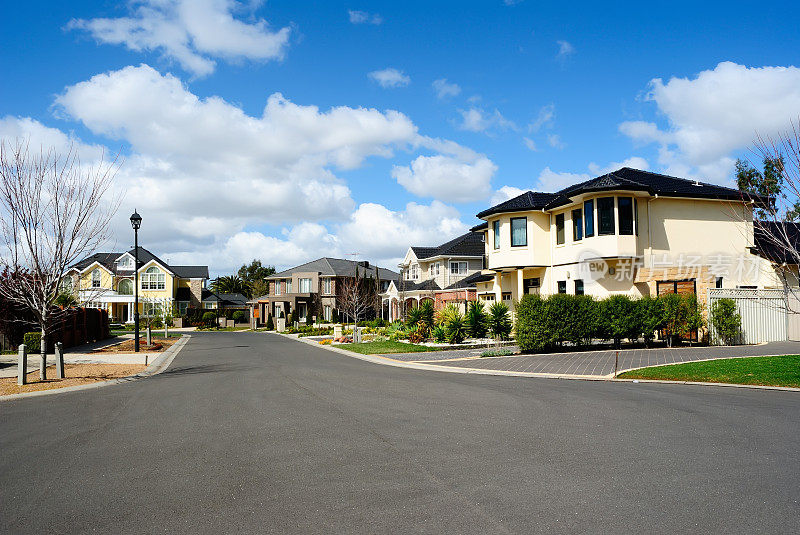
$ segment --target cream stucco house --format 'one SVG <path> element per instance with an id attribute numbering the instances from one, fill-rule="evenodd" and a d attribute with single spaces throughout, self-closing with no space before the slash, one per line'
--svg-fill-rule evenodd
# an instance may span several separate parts
<path id="1" fill-rule="evenodd" d="M 780 287 L 771 263 L 754 252 L 753 207 L 766 204 L 767 200 L 725 187 L 628 168 L 623 168 L 554 193 L 527 192 L 476 214 L 486 222 L 472 229 L 485 234 L 486 269 L 481 272 L 491 279 L 477 284 L 477 298 L 490 302 L 502 300 L 512 308 L 522 295 L 529 293 L 591 294 L 601 298 L 613 294 L 627 294 L 633 296 L 694 292 L 702 302 L 708 288 Z"/>

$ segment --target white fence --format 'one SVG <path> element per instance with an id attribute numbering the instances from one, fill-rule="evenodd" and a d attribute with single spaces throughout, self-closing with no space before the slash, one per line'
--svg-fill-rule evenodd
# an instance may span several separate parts
<path id="1" fill-rule="evenodd" d="M 787 294 L 782 290 L 736 289 L 708 289 L 708 300 L 709 312 L 714 302 L 723 298 L 733 299 L 741 318 L 742 338 L 740 343 L 751 344 L 773 341 L 784 341 L 789 339 L 790 330 L 790 322 L 794 323 L 800 319 L 798 315 L 787 310 Z M 713 326 L 709 323 L 709 327 L 712 343 L 719 344 L 723 343 L 714 331 Z"/>

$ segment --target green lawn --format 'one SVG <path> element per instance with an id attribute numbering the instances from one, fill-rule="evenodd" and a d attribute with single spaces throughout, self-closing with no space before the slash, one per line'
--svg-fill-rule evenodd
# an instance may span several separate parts
<path id="1" fill-rule="evenodd" d="M 342 344 L 334 346 L 363 354 L 379 354 L 402 353 L 422 352 L 435 351 L 439 349 L 437 348 L 394 341 L 383 341 L 379 342 L 368 342 L 356 344 Z"/>
<path id="2" fill-rule="evenodd" d="M 110 330 L 110 336 L 135 335 L 135 330 Z M 157 336 L 163 338 L 164 331 L 162 327 L 161 329 L 153 329 L 151 330 L 153 337 Z M 178 338 L 182 336 L 182 333 L 178 332 L 172 332 L 170 329 L 169 338 Z M 146 329 L 142 328 L 144 329 L 140 329 L 140 337 L 146 336 Z"/>
<path id="3" fill-rule="evenodd" d="M 712 382 L 775 386 L 800 387 L 800 355 L 735 358 L 650 367 L 623 373 L 617 377 L 626 379 L 649 379 L 683 381 Z"/>
<path id="4" fill-rule="evenodd" d="M 197 331 L 208 332 L 222 332 L 241 331 L 250 330 L 250 326 L 240 326 L 236 327 L 231 327 L 217 328 L 213 327 L 205 328 L 198 328 Z"/>

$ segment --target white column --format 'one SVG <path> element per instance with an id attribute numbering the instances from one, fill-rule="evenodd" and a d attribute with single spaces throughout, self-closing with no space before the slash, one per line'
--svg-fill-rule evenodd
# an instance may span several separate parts
<path id="1" fill-rule="evenodd" d="M 522 269 L 517 269 L 517 300 L 521 300 L 524 293 L 524 273 Z"/>
<path id="2" fill-rule="evenodd" d="M 496 272 L 494 276 L 493 285 L 493 291 L 495 294 L 495 298 L 496 302 L 502 302 L 502 290 L 501 279 L 502 275 L 501 272 Z"/>

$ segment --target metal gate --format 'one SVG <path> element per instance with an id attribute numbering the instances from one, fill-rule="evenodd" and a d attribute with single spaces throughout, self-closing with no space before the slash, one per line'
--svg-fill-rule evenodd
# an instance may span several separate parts
<path id="1" fill-rule="evenodd" d="M 742 343 L 751 344 L 774 341 L 784 341 L 788 339 L 800 339 L 800 315 L 787 311 L 787 294 L 782 290 L 744 289 L 708 289 L 708 300 L 709 312 L 715 301 L 724 298 L 732 299 L 736 303 L 737 311 L 741 315 Z M 723 343 L 709 322 L 709 327 L 712 343 L 719 344 Z M 791 309 L 796 311 L 800 310 L 799 306 Z M 790 338 L 790 332 L 797 338 Z"/>

